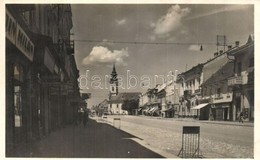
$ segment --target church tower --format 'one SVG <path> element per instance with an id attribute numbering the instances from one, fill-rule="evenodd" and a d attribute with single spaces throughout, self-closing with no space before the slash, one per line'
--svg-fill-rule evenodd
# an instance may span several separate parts
<path id="1" fill-rule="evenodd" d="M 117 75 L 115 67 L 115 63 L 113 66 L 112 74 L 111 72 L 110 85 L 110 89 L 109 98 L 113 97 L 114 96 L 118 95 L 118 82 Z"/>

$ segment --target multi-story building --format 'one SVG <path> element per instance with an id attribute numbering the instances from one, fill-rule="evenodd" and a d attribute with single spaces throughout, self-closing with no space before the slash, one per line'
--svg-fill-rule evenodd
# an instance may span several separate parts
<path id="1" fill-rule="evenodd" d="M 70 100 L 76 100 L 80 99 L 79 89 L 77 79 L 79 76 L 74 57 L 74 48 L 73 41 L 70 40 L 70 30 L 72 27 L 72 15 L 70 5 L 57 4 L 53 5 L 47 4 L 38 5 L 32 4 L 8 4 L 6 7 L 6 156 L 20 156 L 17 151 L 22 148 L 27 144 L 47 134 L 51 131 L 61 127 L 73 120 L 73 108 Z"/>
<path id="2" fill-rule="evenodd" d="M 228 85 L 233 92 L 232 114 L 233 116 L 230 118 L 234 121 L 238 119 L 238 114 L 241 112 L 245 113 L 244 114 L 244 119 L 247 121 L 253 121 L 254 119 L 254 39 L 253 35 L 250 35 L 246 44 L 233 50 L 228 53 L 229 58 L 233 59 L 234 61 L 234 74 L 228 80 Z"/>
<path id="3" fill-rule="evenodd" d="M 220 120 L 231 120 L 231 114 L 232 92 L 228 87 L 227 83 L 227 79 L 233 74 L 233 61 L 230 61 L 227 57 L 225 52 L 222 53 L 204 64 L 203 72 L 204 76 L 203 78 L 203 82 L 201 86 L 202 90 L 202 97 L 201 101 L 202 101 L 206 104 L 210 104 L 206 106 L 203 107 L 207 107 L 207 111 L 204 110 L 203 117 L 201 112 L 200 117 L 201 119 Z M 211 73 L 212 74 L 207 74 L 207 73 Z"/>
<path id="4" fill-rule="evenodd" d="M 200 110 L 200 118 L 203 119 L 217 120 L 232 121 L 237 116 L 232 105 L 235 102 L 234 97 L 234 93 L 232 87 L 231 88 L 228 81 L 234 74 L 234 60 L 228 57 L 228 55 L 236 50 L 240 50 L 239 43 L 237 40 L 235 47 L 229 46 L 227 52 L 220 51 L 219 53 L 215 53 L 215 58 L 211 59 L 205 63 L 202 71 L 203 73 L 203 82 L 201 86 L 202 90 L 202 98 L 200 102 L 203 102 L 202 106 L 201 106 L 196 109 Z M 202 107 L 206 107 L 202 109 Z"/>
<path id="5" fill-rule="evenodd" d="M 201 90 L 200 85 L 202 84 L 203 78 L 203 74 L 202 70 L 203 68 L 203 64 L 198 64 L 198 65 L 194 67 L 189 70 L 178 75 L 177 80 L 177 85 L 178 83 L 180 102 L 180 107 L 178 111 L 179 116 L 188 117 L 193 117 L 197 115 L 197 114 L 196 110 L 193 110 L 192 108 L 198 105 L 198 100 L 201 99 Z"/>
<path id="6" fill-rule="evenodd" d="M 157 90 L 158 92 L 158 86 L 160 85 L 157 85 L 156 88 L 148 89 L 146 93 L 143 94 L 147 97 L 148 101 L 148 102 L 144 104 L 144 105 L 142 113 L 145 115 L 152 115 L 150 116 L 154 115 L 159 116 L 160 114 L 160 108 L 161 110 L 160 102 L 158 102 L 162 99 L 160 97 L 158 100 L 157 92 L 158 94 Z"/>

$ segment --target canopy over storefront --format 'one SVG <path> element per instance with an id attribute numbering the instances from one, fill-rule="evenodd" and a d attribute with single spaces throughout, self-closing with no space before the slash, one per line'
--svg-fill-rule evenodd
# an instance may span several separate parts
<path id="1" fill-rule="evenodd" d="M 210 103 L 204 103 L 200 104 L 190 109 L 197 110 L 198 110 L 208 105 Z"/>

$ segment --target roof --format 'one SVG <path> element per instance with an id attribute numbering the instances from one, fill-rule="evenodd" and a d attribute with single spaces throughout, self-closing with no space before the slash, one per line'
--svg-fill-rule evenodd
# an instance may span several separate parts
<path id="1" fill-rule="evenodd" d="M 117 94 L 119 95 L 113 96 L 111 97 L 109 101 L 109 103 L 122 103 L 126 100 L 130 100 L 134 99 L 135 100 L 139 99 L 139 96 L 142 94 L 139 92 L 126 92 L 122 93 Z"/>
<path id="2" fill-rule="evenodd" d="M 206 81 L 202 83 L 202 86 L 209 85 L 213 84 L 218 83 L 224 80 L 227 84 L 227 79 L 232 76 L 233 76 L 234 61 L 233 63 L 232 61 L 225 64 L 225 65 L 221 67 L 218 71 L 211 75 Z"/>
<path id="3" fill-rule="evenodd" d="M 248 40 L 248 42 L 244 45 L 240 47 L 235 48 L 237 49 L 232 50 L 226 54 L 230 55 L 228 56 L 234 56 L 240 53 L 246 53 L 252 51 L 254 51 L 254 41 L 250 38 L 248 38 L 252 40 Z"/>

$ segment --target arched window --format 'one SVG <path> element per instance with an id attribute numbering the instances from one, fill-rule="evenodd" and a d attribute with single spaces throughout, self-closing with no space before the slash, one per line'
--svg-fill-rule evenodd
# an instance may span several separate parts
<path id="1" fill-rule="evenodd" d="M 23 82 L 24 76 L 23 68 L 22 67 L 20 64 L 14 64 L 14 79 L 19 81 Z"/>

